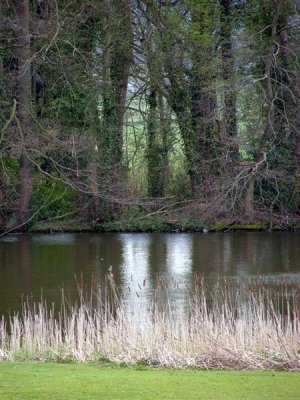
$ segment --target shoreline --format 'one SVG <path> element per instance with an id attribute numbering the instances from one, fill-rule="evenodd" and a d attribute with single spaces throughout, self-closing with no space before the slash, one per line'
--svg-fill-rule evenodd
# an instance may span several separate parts
<path id="1" fill-rule="evenodd" d="M 96 225 L 92 225 L 75 220 L 69 221 L 60 221 L 62 223 L 40 222 L 27 231 L 33 233 L 93 233 L 152 233 L 156 232 L 167 233 L 191 233 L 196 232 L 200 233 L 235 232 L 239 232 L 243 231 L 250 232 L 287 232 L 300 231 L 300 220 L 298 223 L 284 224 L 274 223 L 270 222 L 266 223 L 257 222 L 244 224 L 238 223 L 230 223 L 222 222 L 210 225 L 203 224 L 201 221 L 192 223 L 167 223 L 154 220 L 150 221 L 141 221 L 137 220 L 129 221 L 114 221 Z"/>
<path id="2" fill-rule="evenodd" d="M 101 224 L 93 225 L 76 220 L 69 220 L 59 222 L 61 223 L 40 222 L 23 232 L 10 231 L 0 230 L 0 237 L 9 234 L 32 233 L 197 233 L 216 233 L 220 232 L 224 233 L 231 232 L 295 232 L 300 231 L 300 222 L 291 224 L 253 223 L 248 224 L 230 223 L 220 223 L 211 225 L 197 224 L 162 223 L 152 222 L 141 223 L 136 221 L 117 221 Z"/>

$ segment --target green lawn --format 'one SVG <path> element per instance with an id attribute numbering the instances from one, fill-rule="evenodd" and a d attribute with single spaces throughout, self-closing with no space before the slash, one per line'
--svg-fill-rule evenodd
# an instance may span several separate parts
<path id="1" fill-rule="evenodd" d="M 255 400 L 264 399 L 272 400 L 279 399 L 300 399 L 300 374 L 288 372 L 272 372 L 190 371 L 138 368 L 125 368 L 114 366 L 102 366 L 83 364 L 26 363 L 17 363 L 1 362 L 0 367 L 0 400 L 12 399 L 17 400 L 41 400 L 128 399 L 132 400 L 137 399 L 147 400 L 152 399 L 178 399 L 183 400 L 204 399 L 235 399 L 251 399 Z"/>

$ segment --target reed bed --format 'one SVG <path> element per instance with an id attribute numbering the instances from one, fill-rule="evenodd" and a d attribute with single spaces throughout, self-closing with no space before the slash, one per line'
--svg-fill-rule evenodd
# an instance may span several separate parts
<path id="1" fill-rule="evenodd" d="M 159 299 L 166 299 L 171 295 L 162 279 L 153 293 L 153 301 L 145 307 L 131 306 L 123 301 L 110 273 L 104 294 L 100 290 L 87 298 L 82 292 L 79 303 L 71 306 L 63 300 L 59 311 L 42 302 L 31 305 L 24 304 L 23 311 L 0 321 L 0 360 L 76 361 L 81 362 L 108 362 L 125 363 L 129 365 L 140 363 L 157 366 L 174 367 L 253 369 L 300 370 L 300 285 L 286 282 L 268 283 L 263 281 L 247 282 L 232 282 L 220 281 L 212 287 L 208 286 L 203 278 L 195 278 L 189 305 L 181 309 L 173 309 L 170 302 L 164 300 L 163 304 Z"/>

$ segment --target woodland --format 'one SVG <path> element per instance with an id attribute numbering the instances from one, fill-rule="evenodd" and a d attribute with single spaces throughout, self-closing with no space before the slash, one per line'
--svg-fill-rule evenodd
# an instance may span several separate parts
<path id="1" fill-rule="evenodd" d="M 300 0 L 0 0 L 0 229 L 3 233 L 69 226 L 91 229 L 115 230 L 130 229 L 199 229 L 204 226 L 243 224 L 273 224 L 280 227 L 299 227 L 300 197 Z"/>

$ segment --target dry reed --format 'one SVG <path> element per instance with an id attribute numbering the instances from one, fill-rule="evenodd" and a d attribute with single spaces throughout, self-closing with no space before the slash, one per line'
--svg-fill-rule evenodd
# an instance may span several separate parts
<path id="1" fill-rule="evenodd" d="M 279 283 L 274 286 L 264 282 L 232 283 L 220 282 L 212 288 L 207 287 L 203 279 L 196 278 L 188 308 L 174 310 L 166 300 L 163 305 L 157 300 L 162 292 L 167 293 L 161 280 L 154 295 L 151 307 L 139 309 L 135 304 L 134 308 L 122 301 L 110 273 L 104 297 L 100 291 L 87 299 L 82 294 L 80 302 L 76 305 L 68 307 L 64 301 L 60 312 L 55 312 L 54 306 L 49 308 L 46 303 L 41 302 L 32 306 L 24 305 L 22 313 L 13 315 L 8 320 L 0 319 L 0 360 L 30 359 L 47 361 L 51 360 L 89 362 L 107 361 L 130 364 L 141 363 L 172 367 L 224 368 L 244 369 L 279 369 L 300 370 L 300 313 L 299 309 L 300 289 L 298 284 Z"/>

